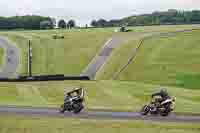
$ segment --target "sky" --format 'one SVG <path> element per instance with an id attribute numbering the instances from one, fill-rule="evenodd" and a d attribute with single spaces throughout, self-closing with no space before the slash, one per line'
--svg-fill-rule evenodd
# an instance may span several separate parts
<path id="1" fill-rule="evenodd" d="M 148 13 L 155 11 L 162 11 L 170 9 L 187 10 L 200 9 L 200 0 L 10 0 L 12 1 L 6 0 L 0 0 L 0 16 L 26 15 L 28 14 L 30 15 L 34 14 L 35 15 L 42 15 L 54 17 L 58 19 L 64 18 L 66 21 L 70 19 L 75 19 L 78 24 L 81 25 L 88 24 L 94 19 L 104 18 L 109 20 L 112 19 L 117 19 L 125 17 L 132 15 Z"/>

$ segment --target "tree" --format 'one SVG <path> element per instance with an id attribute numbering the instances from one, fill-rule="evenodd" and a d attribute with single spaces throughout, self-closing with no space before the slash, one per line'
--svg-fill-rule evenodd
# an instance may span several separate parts
<path id="1" fill-rule="evenodd" d="M 104 19 L 99 19 L 97 22 L 98 26 L 103 27 L 105 27 L 107 25 L 107 21 Z"/>
<path id="2" fill-rule="evenodd" d="M 55 18 L 51 18 L 52 26 L 55 27 L 56 27 L 56 19 Z"/>
<path id="3" fill-rule="evenodd" d="M 26 29 L 40 29 L 41 27 L 41 22 L 45 21 L 47 22 L 45 22 L 48 29 L 52 29 L 54 26 L 51 18 L 49 17 L 34 16 L 34 15 L 31 16 L 29 15 L 25 16 L 22 16 L 19 20 L 20 23 L 23 23 L 23 28 Z"/>
<path id="4" fill-rule="evenodd" d="M 96 27 L 98 26 L 98 24 L 96 20 L 92 20 L 91 25 L 91 26 Z"/>
<path id="5" fill-rule="evenodd" d="M 150 14 L 146 14 L 130 16 L 122 19 L 112 20 L 108 21 L 104 19 L 94 20 L 91 22 L 91 26 L 98 27 L 102 27 L 119 26 L 125 23 L 128 23 L 128 26 L 145 25 L 156 25 L 177 24 L 200 24 L 200 10 L 186 11 L 180 11 L 172 9 L 168 10 L 169 11 L 154 12 Z M 0 17 L 0 29 L 30 29 L 34 30 L 41 29 L 51 29 L 55 26 L 55 22 L 56 22 L 54 18 L 42 16 L 32 15 L 27 15 L 25 16 L 20 16 L 4 17 Z M 70 20 L 67 24 L 62 22 L 59 27 L 65 27 L 72 28 L 76 26 L 76 24 L 74 20 Z"/>
<path id="6" fill-rule="evenodd" d="M 192 13 L 192 17 L 191 21 L 194 23 L 199 23 L 200 21 L 200 11 L 198 10 L 193 10 Z"/>
<path id="7" fill-rule="evenodd" d="M 40 16 L 32 15 L 27 15 L 25 16 L 21 16 L 5 17 L 0 17 L 0 29 L 18 29 L 16 28 L 25 29 L 31 29 L 35 30 L 36 29 L 40 29 L 41 27 L 41 23 L 43 28 L 44 20 L 45 22 L 46 20 L 45 25 L 48 25 L 48 28 L 52 28 L 54 27 L 53 22 L 53 18 Z"/>
<path id="8" fill-rule="evenodd" d="M 53 23 L 50 21 L 43 21 L 41 22 L 40 23 L 40 29 L 52 29 L 53 27 Z"/>
<path id="9" fill-rule="evenodd" d="M 58 27 L 63 29 L 66 28 L 67 25 L 66 24 L 65 20 L 61 19 L 58 23 Z"/>
<path id="10" fill-rule="evenodd" d="M 69 20 L 67 24 L 67 27 L 70 29 L 75 27 L 76 25 L 75 21 L 73 20 Z"/>

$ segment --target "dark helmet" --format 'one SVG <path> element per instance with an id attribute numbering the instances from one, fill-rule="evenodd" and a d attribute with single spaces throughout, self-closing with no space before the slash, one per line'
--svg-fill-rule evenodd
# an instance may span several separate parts
<path id="1" fill-rule="evenodd" d="M 160 92 L 165 93 L 167 93 L 167 90 L 165 88 L 161 88 L 160 91 Z"/>
<path id="2" fill-rule="evenodd" d="M 161 94 L 168 95 L 167 89 L 163 88 L 161 88 L 160 91 Z"/>

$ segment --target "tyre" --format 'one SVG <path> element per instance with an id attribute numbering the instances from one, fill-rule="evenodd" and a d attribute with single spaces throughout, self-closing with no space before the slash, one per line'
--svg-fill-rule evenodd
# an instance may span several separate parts
<path id="1" fill-rule="evenodd" d="M 62 104 L 59 109 L 60 114 L 61 113 L 64 113 L 65 111 L 64 104 Z"/>
<path id="2" fill-rule="evenodd" d="M 141 109 L 140 114 L 143 115 L 147 115 L 149 113 L 150 109 L 148 105 L 146 105 Z"/>
<path id="3" fill-rule="evenodd" d="M 171 111 L 171 105 L 173 104 L 169 104 L 165 105 L 165 110 L 161 111 L 160 114 L 162 116 L 168 116 Z"/>
<path id="4" fill-rule="evenodd" d="M 84 107 L 82 103 L 77 103 L 73 105 L 73 113 L 77 114 L 81 112 Z"/>

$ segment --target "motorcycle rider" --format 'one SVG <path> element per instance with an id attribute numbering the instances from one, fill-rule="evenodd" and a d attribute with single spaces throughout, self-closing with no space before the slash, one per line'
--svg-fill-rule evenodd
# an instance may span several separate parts
<path id="1" fill-rule="evenodd" d="M 64 103 L 67 103 L 71 96 L 69 93 L 65 92 L 64 97 Z"/>
<path id="2" fill-rule="evenodd" d="M 64 97 L 64 101 L 68 101 L 69 99 L 73 97 L 73 93 L 76 93 L 76 96 L 80 97 L 81 96 L 81 92 L 77 90 L 83 89 L 81 88 L 75 88 L 73 91 L 69 92 L 65 92 Z"/>
<path id="3" fill-rule="evenodd" d="M 172 104 L 176 101 L 170 97 L 166 89 L 165 88 L 161 88 L 160 90 L 152 94 L 152 99 L 150 104 L 148 105 L 143 106 L 142 111 L 141 109 L 141 114 L 143 115 L 147 115 L 148 113 L 155 114 L 160 114 L 162 116 L 167 116 L 170 112 L 174 110 L 174 104 Z"/>
<path id="4" fill-rule="evenodd" d="M 65 91 L 64 94 L 64 102 L 59 109 L 60 112 L 63 113 L 66 111 L 73 112 L 76 114 L 80 112 L 84 107 L 83 103 L 84 97 L 84 92 L 82 88 L 77 88 L 73 89 L 73 90 L 69 92 Z"/>
<path id="5" fill-rule="evenodd" d="M 161 88 L 159 92 L 156 92 L 152 94 L 152 98 L 156 97 L 157 96 L 161 97 L 156 99 L 156 100 L 160 102 L 160 103 L 170 98 L 170 97 L 166 89 L 164 88 L 162 88 L 162 90 Z"/>

